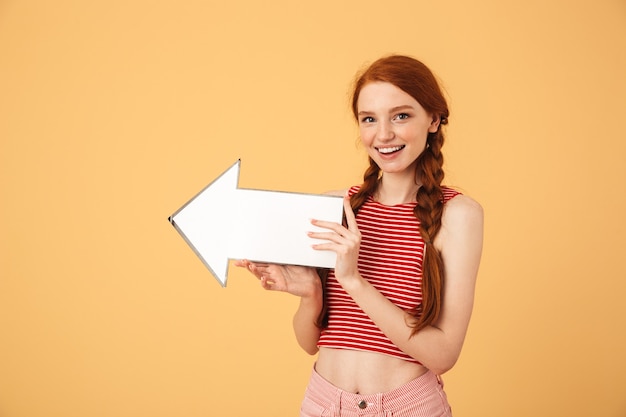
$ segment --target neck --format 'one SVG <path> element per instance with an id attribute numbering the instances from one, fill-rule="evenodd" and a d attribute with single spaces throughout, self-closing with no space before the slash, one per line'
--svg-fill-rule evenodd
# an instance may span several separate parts
<path id="1" fill-rule="evenodd" d="M 416 183 L 415 175 L 403 175 L 403 176 L 386 173 L 381 178 L 376 194 L 375 199 L 382 204 L 387 205 L 394 205 L 412 202 L 416 202 L 416 194 L 421 184 Z"/>

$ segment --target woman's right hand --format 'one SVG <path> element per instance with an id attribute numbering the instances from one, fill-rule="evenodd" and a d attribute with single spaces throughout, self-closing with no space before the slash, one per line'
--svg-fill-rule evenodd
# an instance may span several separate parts
<path id="1" fill-rule="evenodd" d="M 293 295 L 303 297 L 315 297 L 321 295 L 322 291 L 322 287 L 319 275 L 315 269 L 310 267 L 253 262 L 246 260 L 237 260 L 233 263 L 238 267 L 246 268 L 259 279 L 263 288 L 267 290 L 286 292 Z"/>

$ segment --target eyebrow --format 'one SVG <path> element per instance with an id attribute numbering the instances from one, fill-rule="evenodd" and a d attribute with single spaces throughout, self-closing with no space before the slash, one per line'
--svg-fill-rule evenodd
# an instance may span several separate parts
<path id="1" fill-rule="evenodd" d="M 399 105 L 401 106 L 396 106 L 390 109 L 390 113 L 392 113 L 398 111 L 407 109 L 414 110 L 414 107 L 410 105 Z M 359 110 L 358 115 L 365 115 L 374 114 L 374 112 L 368 111 L 360 111 Z"/>

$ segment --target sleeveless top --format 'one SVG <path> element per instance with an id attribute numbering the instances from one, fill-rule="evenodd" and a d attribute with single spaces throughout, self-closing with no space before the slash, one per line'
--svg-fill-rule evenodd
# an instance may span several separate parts
<path id="1" fill-rule="evenodd" d="M 415 309 L 422 303 L 422 266 L 425 243 L 422 238 L 419 229 L 419 221 L 414 214 L 415 202 L 388 206 L 379 203 L 369 197 L 359 210 L 356 218 L 361 236 L 361 242 L 358 260 L 358 267 L 360 275 L 397 306 L 406 311 Z M 328 326 L 322 329 L 318 343 L 318 347 L 359 350 L 379 353 L 418 363 L 418 361 L 403 352 L 391 342 L 344 290 L 335 278 L 334 270 L 330 270 L 326 286 L 326 300 L 328 311 Z M 460 193 L 447 187 L 442 187 L 444 204 Z M 352 186 L 347 193 L 352 196 L 359 190 L 360 186 Z"/>

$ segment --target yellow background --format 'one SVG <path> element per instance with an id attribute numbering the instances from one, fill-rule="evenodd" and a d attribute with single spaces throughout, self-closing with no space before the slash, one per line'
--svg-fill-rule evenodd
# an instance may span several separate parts
<path id="1" fill-rule="evenodd" d="M 626 3 L 622 0 L 505 2 L 497 0 L 423 2 L 417 1 L 241 1 L 5 0 L 0 2 L 0 393 L 1 417 L 296 416 L 313 360 L 298 348 L 291 333 L 291 317 L 298 301 L 288 295 L 262 292 L 254 278 L 232 267 L 227 289 L 222 289 L 172 227 L 166 218 L 234 161 L 242 157 L 241 187 L 319 193 L 359 182 L 366 160 L 348 109 L 348 93 L 355 71 L 381 55 L 394 52 L 416 55 L 443 79 L 452 111 L 445 150 L 447 181 L 483 203 L 486 214 L 485 250 L 478 283 L 475 311 L 461 360 L 444 378 L 455 415 L 467 417 L 588 416 L 621 417 L 626 416 L 626 269 L 624 258 L 626 243 Z"/>

